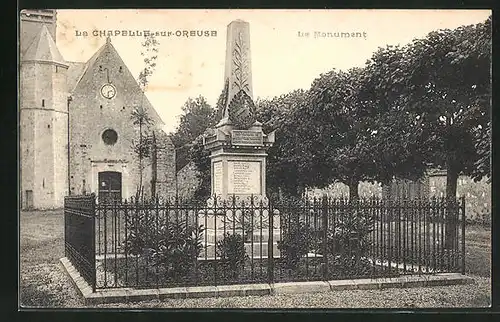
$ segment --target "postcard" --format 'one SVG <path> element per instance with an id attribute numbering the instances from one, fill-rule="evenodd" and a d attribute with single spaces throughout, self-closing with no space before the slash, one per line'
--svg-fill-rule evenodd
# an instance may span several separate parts
<path id="1" fill-rule="evenodd" d="M 305 308 L 441 308 L 489 307 L 491 303 L 491 10 L 244 10 L 130 9 L 86 10 L 26 9 L 19 13 L 19 110 L 20 308 L 258 308 L 262 309 Z"/>

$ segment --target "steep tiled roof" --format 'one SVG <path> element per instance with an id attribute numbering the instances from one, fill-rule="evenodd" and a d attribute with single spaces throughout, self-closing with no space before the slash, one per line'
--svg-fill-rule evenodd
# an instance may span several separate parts
<path id="1" fill-rule="evenodd" d="M 67 64 L 62 56 L 59 51 L 50 33 L 45 25 L 43 25 L 38 35 L 34 38 L 32 43 L 30 44 L 23 57 L 23 61 L 53 62 L 65 65 Z"/>
<path id="2" fill-rule="evenodd" d="M 102 46 L 100 49 L 95 52 L 92 56 L 86 63 L 76 62 L 71 62 L 70 67 L 68 73 L 68 90 L 72 93 L 78 84 L 89 68 L 89 66 L 92 66 L 97 58 L 99 57 L 104 50 L 106 46 Z"/>
<path id="3" fill-rule="evenodd" d="M 67 76 L 68 90 L 71 94 L 73 91 L 81 77 L 86 67 L 86 63 L 82 62 L 68 62 L 69 67 L 68 69 Z"/>

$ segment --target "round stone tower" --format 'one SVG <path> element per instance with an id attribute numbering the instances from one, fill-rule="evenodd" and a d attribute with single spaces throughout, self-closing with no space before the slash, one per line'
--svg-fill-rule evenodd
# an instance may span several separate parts
<path id="1" fill-rule="evenodd" d="M 21 185 L 20 197 L 22 209 L 48 209 L 62 207 L 67 190 L 68 142 L 67 72 L 68 66 L 58 50 L 52 34 L 55 34 L 55 21 L 49 20 L 55 18 L 55 13 L 44 15 L 46 10 L 41 10 L 37 17 L 28 16 L 21 23 L 21 50 L 24 49 L 20 62 L 20 95 L 19 99 L 20 117 L 20 155 L 21 167 L 20 171 Z M 37 24 L 38 32 L 32 37 Z"/>

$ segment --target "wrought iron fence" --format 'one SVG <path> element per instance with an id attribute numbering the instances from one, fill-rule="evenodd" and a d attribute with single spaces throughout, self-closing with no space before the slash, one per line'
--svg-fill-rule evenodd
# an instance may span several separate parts
<path id="1" fill-rule="evenodd" d="M 65 196 L 64 203 L 65 241 L 65 255 L 71 262 L 81 275 L 92 288 L 94 292 L 96 288 L 96 272 L 95 239 L 95 195 L 86 195 L 84 196 Z"/>
<path id="2" fill-rule="evenodd" d="M 243 200 L 234 196 L 227 201 L 214 198 L 203 204 L 185 203 L 178 200 L 126 200 L 122 202 L 102 203 L 97 205 L 95 218 L 96 288 L 132 287 L 141 288 L 199 285 L 219 285 L 223 284 L 384 277 L 415 273 L 430 274 L 441 272 L 465 272 L 465 206 L 464 198 L 450 201 L 434 198 L 427 200 L 406 200 L 362 199 L 355 202 L 349 200 L 328 198 L 272 201 L 250 197 Z"/>

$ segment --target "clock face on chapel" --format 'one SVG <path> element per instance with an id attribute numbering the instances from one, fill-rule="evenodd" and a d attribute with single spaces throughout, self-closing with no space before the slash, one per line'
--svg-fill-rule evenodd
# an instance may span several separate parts
<path id="1" fill-rule="evenodd" d="M 116 88 L 111 84 L 106 84 L 102 86 L 101 90 L 101 94 L 104 98 L 111 99 L 116 95 Z"/>

